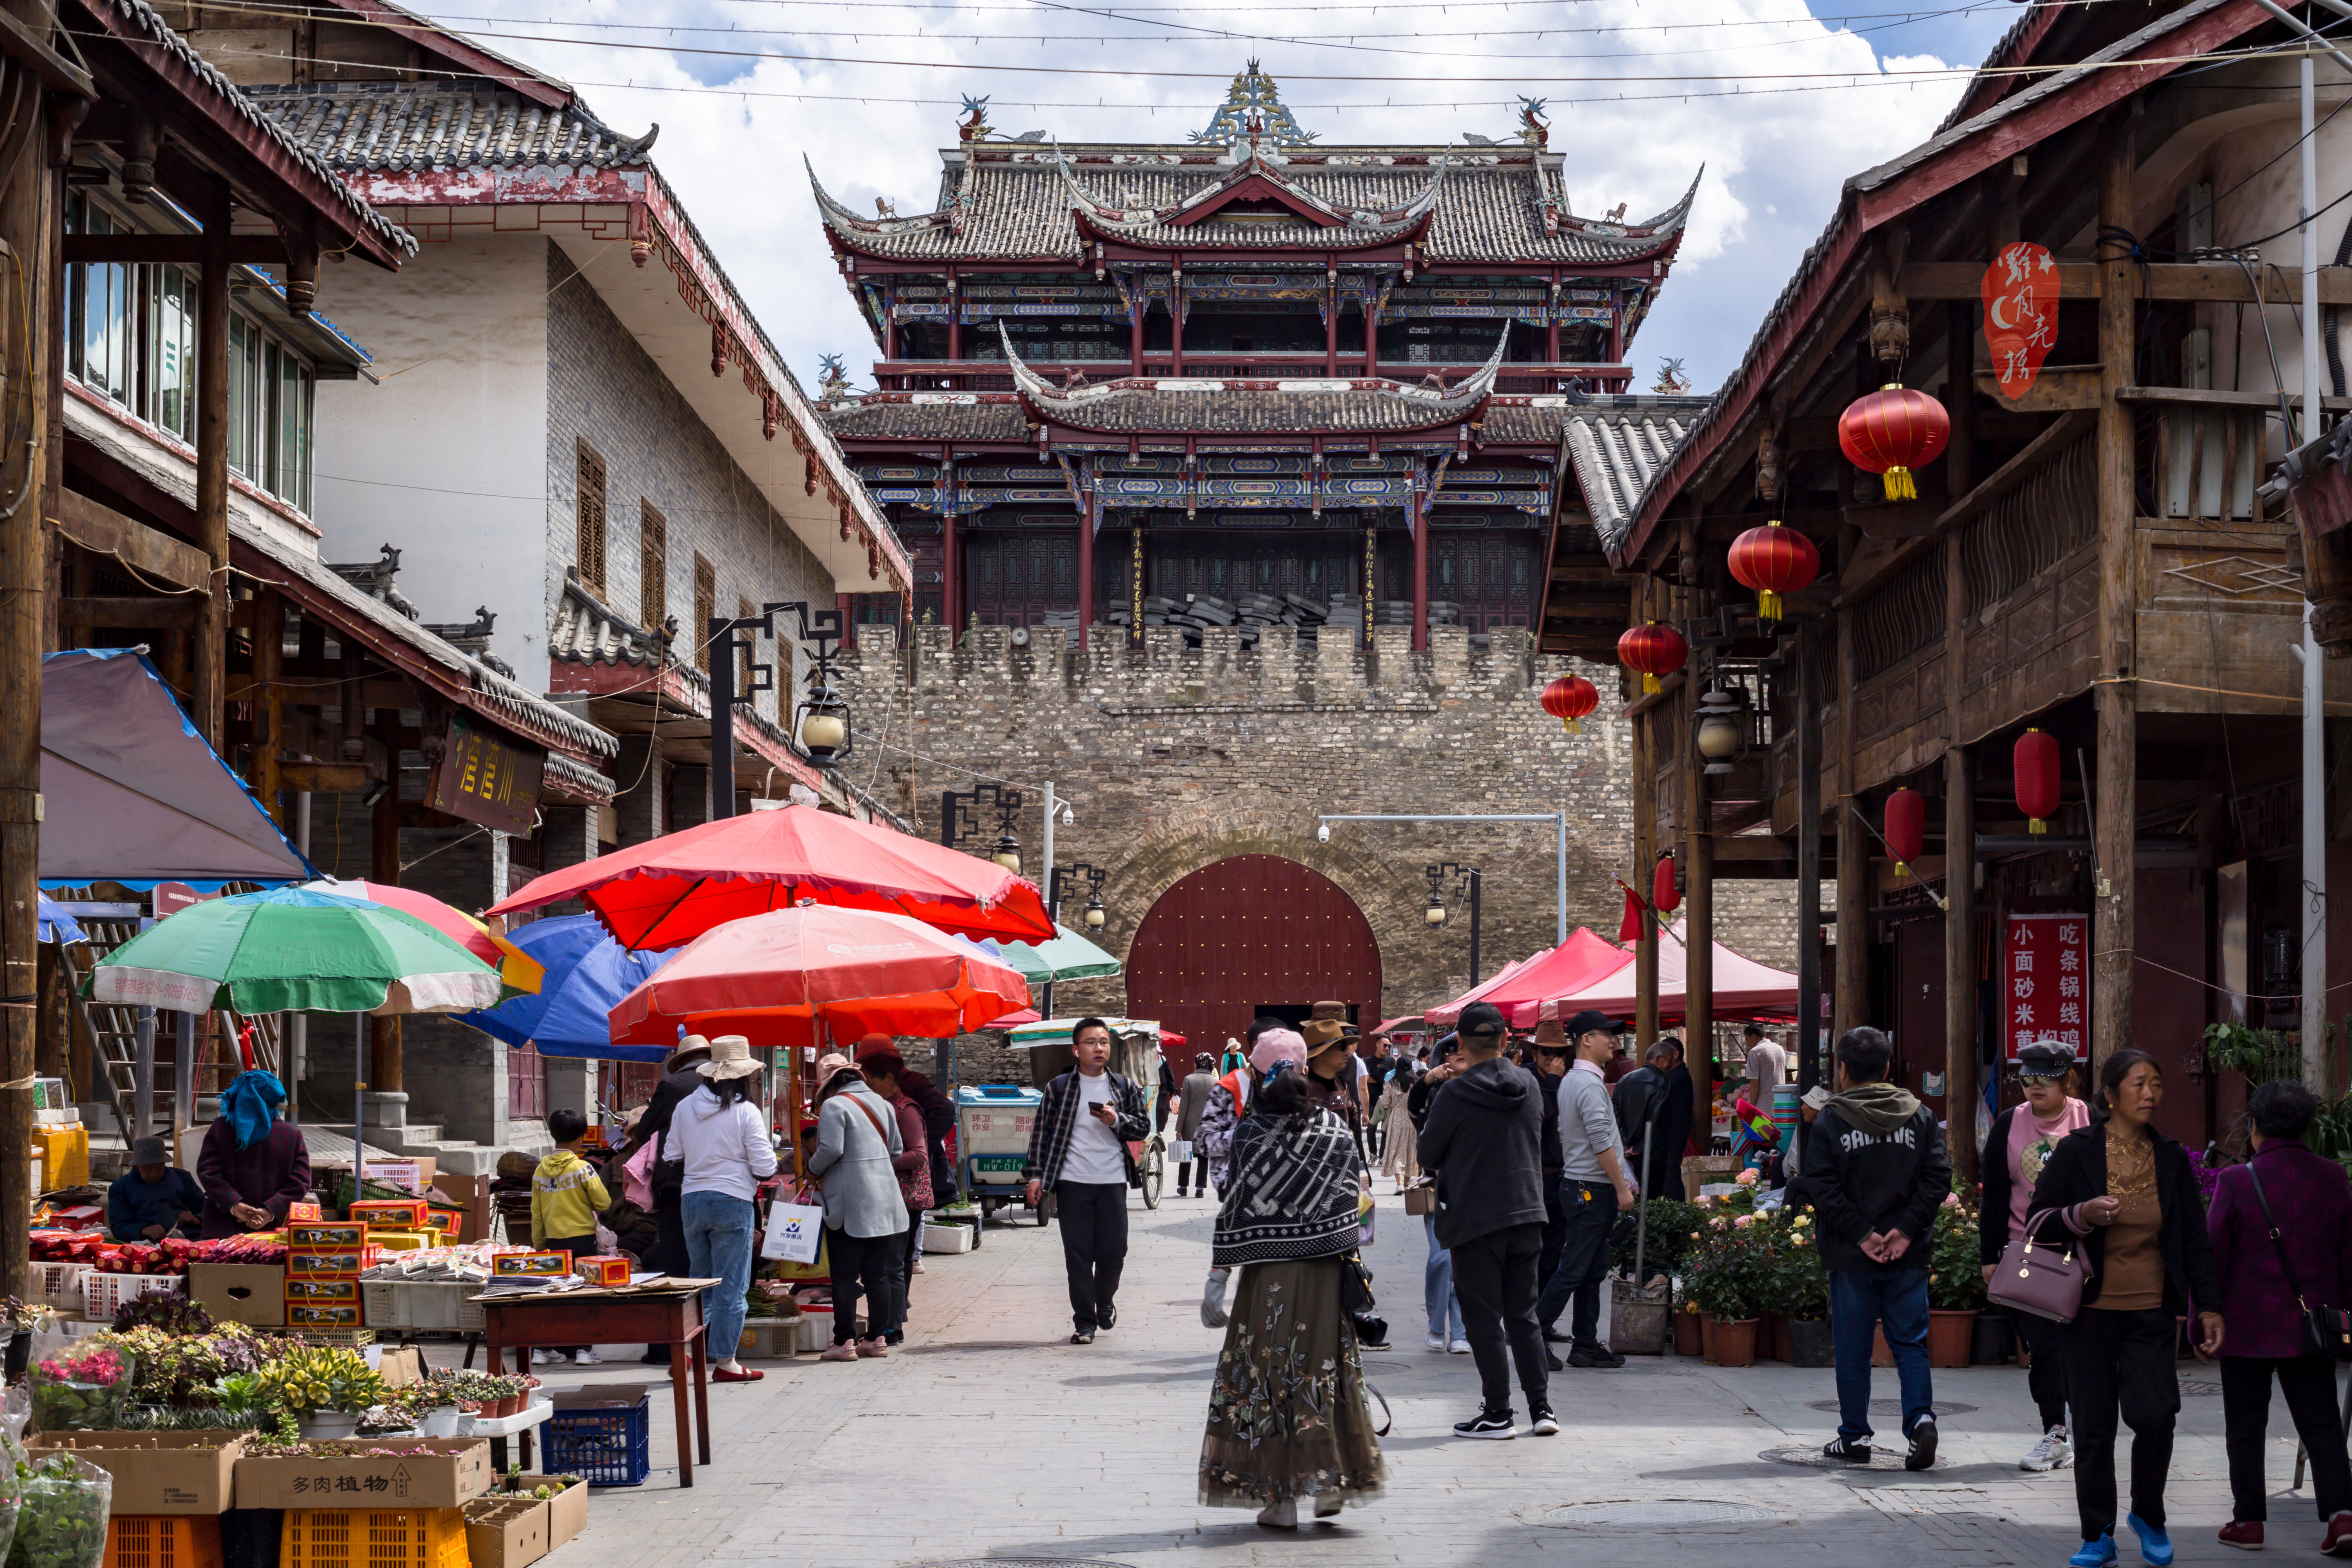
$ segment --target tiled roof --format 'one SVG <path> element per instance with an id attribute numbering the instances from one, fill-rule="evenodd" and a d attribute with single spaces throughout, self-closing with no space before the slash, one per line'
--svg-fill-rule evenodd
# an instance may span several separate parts
<path id="1" fill-rule="evenodd" d="M 314 157 L 340 169 L 373 171 L 554 165 L 596 168 L 645 165 L 654 137 L 625 138 L 575 105 L 550 109 L 511 90 L 476 82 L 355 82 L 259 86 L 245 89 L 285 137 Z"/>
<path id="2" fill-rule="evenodd" d="M 574 572 L 568 569 L 549 634 L 548 651 L 551 660 L 562 663 L 650 665 L 660 659 L 667 650 L 661 638 L 614 613 L 581 585 Z"/>
<path id="3" fill-rule="evenodd" d="M 1033 435 L 1027 415 L 1013 394 L 870 395 L 859 401 L 822 405 L 817 407 L 827 429 L 840 441 L 921 439 L 968 442 L 1024 442 Z"/>
<path id="4" fill-rule="evenodd" d="M 599 805 L 610 804 L 616 793 L 616 784 L 613 778 L 600 771 L 561 752 L 551 752 L 548 755 L 542 780 L 547 786 L 571 799 Z"/>
<path id="5" fill-rule="evenodd" d="M 419 242 L 404 229 L 392 223 L 345 185 L 329 163 L 289 134 L 254 100 L 251 89 L 241 89 L 205 59 L 188 41 L 164 23 L 145 0 L 81 0 L 92 12 L 111 14 L 130 30 L 163 48 L 222 98 L 236 116 L 249 122 L 277 144 L 306 174 L 329 188 L 332 199 L 348 210 L 359 226 L 396 257 L 415 255 Z"/>
<path id="6" fill-rule="evenodd" d="M 1673 253 L 1697 184 L 1674 206 L 1642 224 L 1622 225 L 1570 216 L 1559 167 L 1531 153 L 1333 148 L 1298 155 L 1275 173 L 1312 206 L 1343 214 L 1398 215 L 1430 195 L 1439 164 L 1424 250 L 1434 262 L 1505 258 L 1604 266 Z M 810 174 L 824 223 L 848 247 L 872 257 L 908 260 L 1045 256 L 1076 258 L 1084 247 L 1073 208 L 1082 204 L 1134 215 L 1177 212 L 1234 176 L 1234 163 L 1183 163 L 1200 149 L 1092 148 L 1069 150 L 1076 164 L 1066 177 L 1057 161 L 1065 153 L 1043 148 L 995 157 L 966 151 L 964 166 L 946 173 L 938 211 L 906 217 L 866 218 L 838 202 Z M 1140 244 L 1177 247 L 1349 248 L 1368 242 L 1346 226 L 1326 227 L 1303 220 L 1293 223 L 1207 223 L 1188 228 L 1150 221 L 1120 229 Z M 1373 243 L 1398 238 L 1387 226 L 1376 223 L 1364 230 Z"/>
<path id="7" fill-rule="evenodd" d="M 1688 435 L 1698 414 L 1711 405 L 1711 398 L 1644 395 L 1598 396 L 1564 413 L 1565 443 L 1592 520 L 1605 544 L 1615 544 L 1630 525 L 1633 506 L 1655 473 Z"/>

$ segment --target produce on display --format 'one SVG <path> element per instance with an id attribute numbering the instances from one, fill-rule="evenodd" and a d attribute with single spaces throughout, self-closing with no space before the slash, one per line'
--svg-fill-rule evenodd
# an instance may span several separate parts
<path id="1" fill-rule="evenodd" d="M 113 1343 L 93 1342 L 89 1348 L 63 1350 L 33 1362 L 29 1367 L 34 1426 L 39 1430 L 112 1430 L 120 1427 L 135 1371 L 134 1357 Z"/>
<path id="2" fill-rule="evenodd" d="M 13 1466 L 23 1495 L 5 1562 L 7 1568 L 100 1568 L 106 1555 L 112 1483 L 110 1473 L 74 1454 L 59 1453 Z"/>

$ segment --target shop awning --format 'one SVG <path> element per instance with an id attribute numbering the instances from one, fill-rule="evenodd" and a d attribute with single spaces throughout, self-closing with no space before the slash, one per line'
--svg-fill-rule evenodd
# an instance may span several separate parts
<path id="1" fill-rule="evenodd" d="M 1473 1001 L 1484 1001 L 1499 1007 L 1512 1028 L 1531 1029 L 1537 1022 L 1537 1005 L 1548 997 L 1581 989 L 1632 961 L 1631 952 L 1606 942 L 1587 928 L 1579 927 L 1561 945 L 1538 955 L 1480 989 L 1427 1013 L 1429 1023 L 1451 1027 L 1458 1022 L 1462 1009 Z"/>
<path id="2" fill-rule="evenodd" d="M 47 887 L 79 887 L 101 879 L 140 888 L 172 879 L 207 890 L 228 881 L 271 883 L 314 879 L 318 874 L 263 809 L 260 802 L 197 732 L 147 658 L 135 648 L 57 651 L 42 660 L 41 789 L 45 800 L 37 874 Z"/>
<path id="3" fill-rule="evenodd" d="M 1752 962 L 1718 942 L 1713 944 L 1712 1009 L 1717 1021 L 1760 1016 L 1784 1016 L 1794 1013 L 1798 1002 L 1797 976 Z M 1632 952 L 1620 950 L 1620 966 L 1572 993 L 1547 994 L 1534 1011 L 1539 1017 L 1564 1019 L 1589 1007 L 1622 1018 L 1631 1018 L 1636 1003 L 1635 971 Z M 1658 956 L 1658 1015 L 1662 1023 L 1679 1023 L 1686 1015 L 1686 950 L 1681 942 L 1661 940 Z"/>

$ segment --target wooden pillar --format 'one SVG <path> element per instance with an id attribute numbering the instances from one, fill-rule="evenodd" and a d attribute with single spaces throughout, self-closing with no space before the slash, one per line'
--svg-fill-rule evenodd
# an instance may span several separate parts
<path id="1" fill-rule="evenodd" d="M 1548 364 L 1556 365 L 1560 363 L 1560 345 L 1559 300 L 1560 280 L 1556 269 L 1549 279 L 1549 302 L 1547 311 L 1546 352 Z"/>
<path id="2" fill-rule="evenodd" d="M 1948 1148 L 1954 1171 L 1964 1184 L 1979 1179 L 1975 1127 L 1984 1116 L 1978 1075 L 1978 990 L 1975 947 L 1973 776 L 1971 752 L 1965 747 L 1962 698 L 1965 684 L 1967 595 L 1960 529 L 1953 529 L 1942 540 L 1946 572 L 1946 654 L 1944 701 L 1948 741 L 1945 757 L 1945 846 L 1944 982 Z M 1947 450 L 1948 492 L 1954 499 L 1966 495 L 1975 482 L 1975 307 L 1957 302 L 1946 308 L 1948 377 L 1946 398 L 1953 429 Z"/>
<path id="3" fill-rule="evenodd" d="M 1661 709 L 1654 707 L 1634 719 L 1633 756 L 1633 864 L 1629 879 L 1643 902 L 1634 955 L 1636 1002 L 1634 1019 L 1637 1054 L 1645 1052 L 1658 1036 L 1658 930 L 1654 909 L 1649 908 L 1652 869 L 1655 864 L 1659 837 L 1656 782 L 1658 749 L 1657 721 Z M 1645 578 L 1636 595 L 1636 619 L 1644 620 L 1654 616 L 1659 589 Z"/>
<path id="4" fill-rule="evenodd" d="M 1623 344 L 1624 309 L 1622 293 L 1612 292 L 1612 300 L 1609 337 L 1609 362 L 1613 365 L 1622 363 Z"/>
<path id="5" fill-rule="evenodd" d="M 392 887 L 401 884 L 400 832 L 402 806 L 395 785 L 387 791 L 373 807 L 371 879 Z M 395 1016 L 373 1017 L 370 1031 L 370 1087 L 376 1091 L 398 1091 L 404 1089 L 400 1018 Z M 394 759 L 398 758 L 397 716 L 394 712 L 386 727 L 394 731 L 385 742 Z"/>
<path id="6" fill-rule="evenodd" d="M 1416 652 L 1427 649 L 1429 642 L 1428 614 L 1428 538 L 1432 498 L 1427 491 L 1430 479 L 1426 459 L 1416 458 L 1415 478 L 1412 500 L 1412 646 Z M 1374 624 L 1373 605 L 1368 597 L 1364 609 L 1367 636 Z"/>
<path id="7" fill-rule="evenodd" d="M 1145 328 L 1150 298 L 1141 290 L 1139 278 L 1137 287 L 1129 292 L 1130 338 L 1130 374 L 1139 375 L 1142 372 Z"/>
<path id="8" fill-rule="evenodd" d="M 253 668 L 249 693 L 255 717 L 251 783 L 265 809 L 283 827 L 290 826 L 290 816 L 280 802 L 281 781 L 280 754 L 282 748 L 281 706 L 284 620 L 284 599 L 275 592 L 262 591 L 252 604 Z"/>
<path id="9" fill-rule="evenodd" d="M 1325 300 L 1326 349 L 1326 376 L 1336 376 L 1338 373 L 1337 359 L 1337 329 L 1339 311 L 1339 301 L 1336 279 L 1327 278 Z"/>
<path id="10" fill-rule="evenodd" d="M 39 828 L 39 670 L 47 611 L 46 550 L 41 525 L 56 449 L 51 395 L 25 399 L 29 426 L 25 448 L 0 454 L 0 489 L 19 495 L 19 502 L 0 523 L 0 992 L 17 1002 L 0 1010 L 0 1295 L 28 1298 L 30 1163 L 37 1016 L 31 1003 L 38 980 L 37 907 Z M 0 326 L 0 362 L 12 376 L 32 377 L 40 394 L 54 394 L 61 363 L 57 348 L 56 241 L 64 171 L 50 172 L 50 141 L 38 120 L 13 165 L 0 171 L 0 234 L 21 259 L 28 300 Z M 35 89 L 23 111 L 41 118 L 47 104 Z"/>
<path id="11" fill-rule="evenodd" d="M 1171 268 L 1171 280 L 1169 300 L 1171 328 L 1171 375 L 1181 376 L 1183 370 L 1183 289 L 1181 264 Z"/>
<path id="12" fill-rule="evenodd" d="M 1378 375 L 1378 336 L 1380 297 L 1375 293 L 1366 299 L 1364 305 L 1364 359 L 1362 374 L 1369 377 Z"/>
<path id="13" fill-rule="evenodd" d="M 960 307 L 956 270 L 951 267 L 947 269 L 945 289 L 947 339 L 947 357 L 950 362 L 959 362 L 962 356 Z"/>
<path id="14" fill-rule="evenodd" d="M 1864 808 L 1859 795 L 1855 760 L 1855 696 L 1858 672 L 1853 610 L 1840 611 L 1836 627 L 1838 712 L 1832 814 L 1836 835 L 1836 921 L 1837 942 L 1832 1021 L 1832 1040 L 1853 1027 L 1870 1022 L 1867 980 L 1868 911 L 1871 895 L 1871 833 L 1856 815 Z"/>
<path id="15" fill-rule="evenodd" d="M 1672 739 L 1682 771 L 1679 863 L 1683 873 L 1686 981 L 1685 1059 L 1692 1083 L 1695 1108 L 1711 1104 L 1715 1018 L 1712 1001 L 1712 844 L 1704 761 L 1695 745 L 1694 730 L 1700 685 L 1695 667 L 1681 693 L 1681 717 Z M 1685 619 L 1696 618 L 1705 607 L 1698 583 L 1697 521 L 1695 513 L 1683 521 L 1682 563 L 1685 585 Z M 1672 1157 L 1678 1161 L 1683 1151 L 1672 1151 Z"/>
<path id="16" fill-rule="evenodd" d="M 1083 648 L 1088 646 L 1095 603 L 1095 573 L 1094 546 L 1099 500 L 1092 484 L 1090 472 L 1083 476 L 1087 481 L 1082 489 L 1083 504 L 1080 511 L 1077 573 L 1077 594 L 1078 647 Z"/>
<path id="17" fill-rule="evenodd" d="M 230 205 L 227 190 L 214 184 L 198 204 L 203 230 L 198 308 L 198 414 L 195 511 L 197 542 L 209 557 L 212 574 L 208 594 L 202 599 L 193 647 L 194 710 L 192 715 L 201 734 L 217 749 L 223 742 L 225 658 L 228 609 L 228 291 Z"/>
<path id="18" fill-rule="evenodd" d="M 2137 269 L 2134 261 L 2104 242 L 2099 248 L 2102 291 L 2097 314 L 2102 395 L 2097 419 L 2095 460 L 2098 559 L 2096 728 L 2092 1039 L 2095 1063 L 2132 1042 L 2137 736 L 2135 639 L 2135 448 L 2130 410 L 2116 395 L 2135 378 Z M 2135 220 L 2136 132 L 2137 99 L 2115 111 L 2098 179 L 2097 220 L 2109 232 L 2128 229 Z"/>
<path id="19" fill-rule="evenodd" d="M 899 357 L 899 344 L 898 327 L 895 304 L 886 309 L 883 320 L 884 341 L 883 345 L 884 360 L 895 363 Z"/>

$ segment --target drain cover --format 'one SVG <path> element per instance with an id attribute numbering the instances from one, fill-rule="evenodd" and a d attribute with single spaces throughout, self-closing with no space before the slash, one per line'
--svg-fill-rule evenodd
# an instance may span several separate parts
<path id="1" fill-rule="evenodd" d="M 1899 1420 L 1904 1413 L 1900 1399 L 1874 1399 L 1870 1405 L 1870 1414 L 1874 1417 L 1890 1417 Z M 1979 1408 L 1969 1404 L 1938 1402 L 1933 1406 L 1937 1417 L 1974 1412 Z M 1833 1398 L 1811 1402 L 1808 1408 L 1832 1414 L 1841 1414 L 1841 1404 Z M 2183 1392 L 2189 1389 L 2184 1384 Z"/>
<path id="2" fill-rule="evenodd" d="M 1780 1519 L 1772 1510 L 1753 1504 L 1701 1500 L 1642 1500 L 1571 1504 L 1544 1511 L 1538 1522 L 1553 1527 L 1601 1531 L 1629 1530 L 1666 1530 L 1682 1531 L 1739 1531 L 1777 1524 Z"/>
<path id="3" fill-rule="evenodd" d="M 1903 1446 L 1874 1446 L 1871 1461 L 1865 1466 L 1844 1460 L 1832 1461 L 1826 1457 L 1819 1446 L 1808 1445 L 1768 1449 L 1759 1454 L 1759 1458 L 1780 1463 L 1834 1470 L 1904 1471 L 1906 1451 Z M 1934 1468 L 1944 1468 L 1947 1462 L 1939 1458 Z"/>

